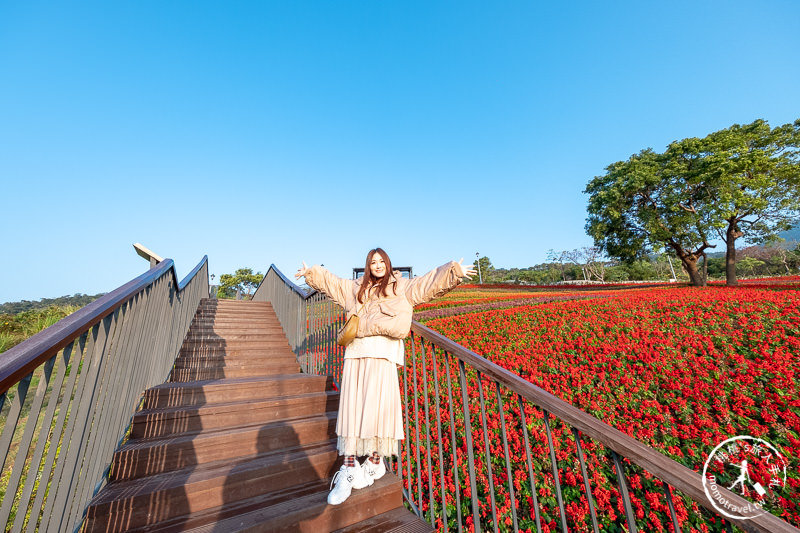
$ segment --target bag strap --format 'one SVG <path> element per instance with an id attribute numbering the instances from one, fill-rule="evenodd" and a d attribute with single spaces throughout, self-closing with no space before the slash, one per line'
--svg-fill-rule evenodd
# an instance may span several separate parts
<path id="1" fill-rule="evenodd" d="M 360 309 L 355 313 L 356 316 L 360 315 L 359 314 L 363 309 L 370 300 L 371 302 L 372 296 L 370 296 L 362 305 Z M 372 290 L 372 287 L 371 287 L 368 292 Z"/>

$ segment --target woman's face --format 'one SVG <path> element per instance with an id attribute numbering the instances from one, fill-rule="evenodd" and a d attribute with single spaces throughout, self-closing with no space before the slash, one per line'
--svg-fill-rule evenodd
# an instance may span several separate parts
<path id="1" fill-rule="evenodd" d="M 373 277 L 377 279 L 382 278 L 386 273 L 386 268 L 385 263 L 382 257 L 379 253 L 375 253 L 372 257 L 370 264 L 370 272 Z"/>

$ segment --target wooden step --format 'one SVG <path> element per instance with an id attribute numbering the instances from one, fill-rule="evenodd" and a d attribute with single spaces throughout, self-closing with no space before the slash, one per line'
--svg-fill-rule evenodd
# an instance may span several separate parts
<path id="1" fill-rule="evenodd" d="M 216 337 L 211 338 L 187 337 L 182 346 L 182 349 L 187 349 L 203 347 L 215 347 L 219 346 L 229 348 L 255 348 L 278 347 L 288 347 L 289 345 L 285 338 L 278 338 L 274 337 L 269 337 L 239 340 Z"/>
<path id="2" fill-rule="evenodd" d="M 130 435 L 132 439 L 140 439 L 167 436 L 178 433 L 230 427 L 243 424 L 268 423 L 283 419 L 330 411 L 338 410 L 339 392 L 326 391 L 305 394 L 255 400 L 250 399 L 242 401 L 210 404 L 201 406 L 156 408 L 137 412 L 133 417 Z"/>
<path id="3" fill-rule="evenodd" d="M 205 330 L 214 329 L 234 330 L 239 329 L 269 329 L 278 333 L 283 331 L 279 321 L 275 318 L 270 318 L 266 317 L 262 318 L 240 316 L 242 317 L 234 317 L 226 318 L 222 317 L 206 318 L 195 318 L 191 325 L 193 329 Z"/>
<path id="4" fill-rule="evenodd" d="M 282 374 L 271 376 L 262 376 L 234 379 L 205 381 L 190 383 L 167 383 L 152 388 L 144 393 L 143 409 L 151 409 L 160 407 L 201 405 L 212 403 L 240 401 L 251 399 L 264 399 L 283 395 L 289 392 L 300 394 L 332 390 L 333 382 L 331 376 L 319 376 L 300 374 Z"/>
<path id="5" fill-rule="evenodd" d="M 229 327 L 216 325 L 207 327 L 198 327 L 190 329 L 188 336 L 193 337 L 212 338 L 216 337 L 227 338 L 233 335 L 259 335 L 263 337 L 269 337 L 283 339 L 283 330 L 272 326 L 244 327 L 240 325 L 236 327 L 231 326 Z"/>
<path id="6" fill-rule="evenodd" d="M 328 412 L 312 416 L 288 418 L 264 424 L 242 425 L 235 428 L 199 431 L 159 438 L 131 440 L 117 450 L 113 456 L 111 479 L 130 479 L 222 460 L 241 460 L 283 448 L 324 442 L 335 438 L 336 412 Z"/>
<path id="7" fill-rule="evenodd" d="M 340 463 L 335 443 L 332 439 L 323 445 L 299 447 L 263 454 L 243 462 L 221 461 L 194 468 L 187 468 L 151 476 L 142 480 L 119 481 L 108 485 L 107 489 L 92 500 L 87 511 L 87 532 L 96 529 L 91 524 L 102 524 L 112 519 L 128 530 L 147 526 L 189 514 L 196 514 L 209 509 L 225 506 L 229 502 L 258 497 L 277 491 L 285 490 L 297 484 L 312 483 L 320 485 L 334 474 Z"/>
<path id="8" fill-rule="evenodd" d="M 193 533 L 209 533 L 223 531 L 232 533 L 245 532 L 257 533 L 300 532 L 318 533 L 327 532 L 346 527 L 402 506 L 402 490 L 400 480 L 388 473 L 369 487 L 354 491 L 344 503 L 335 506 L 327 504 L 330 480 L 320 483 L 310 483 L 298 485 L 291 490 L 277 491 L 268 498 L 257 498 L 256 501 L 243 503 L 240 508 L 227 507 L 218 511 L 213 522 L 205 520 L 202 515 L 188 519 L 181 525 Z M 195 526 L 196 521 L 206 521 L 205 524 Z"/>
<path id="9" fill-rule="evenodd" d="M 435 530 L 430 524 L 404 507 L 399 507 L 392 510 L 373 517 L 358 523 L 337 530 L 332 533 L 433 533 Z"/>
<path id="10" fill-rule="evenodd" d="M 176 361 L 183 358 L 207 357 L 244 357 L 261 356 L 266 359 L 274 357 L 287 357 L 291 359 L 296 359 L 294 352 L 287 346 L 275 347 L 277 346 L 263 347 L 247 347 L 202 346 L 198 347 L 186 348 L 181 350 L 179 356 Z"/>
<path id="11" fill-rule="evenodd" d="M 296 362 L 292 364 L 271 365 L 240 367 L 200 369 L 173 369 L 170 379 L 171 382 L 185 382 L 226 379 L 295 373 L 299 373 L 299 364 Z"/>
<path id="12" fill-rule="evenodd" d="M 287 365 L 298 362 L 293 353 L 278 355 L 269 355 L 248 353 L 243 355 L 227 355 L 223 353 L 211 353 L 202 355 L 182 356 L 175 361 L 175 368 L 216 368 L 233 367 L 262 366 Z"/>

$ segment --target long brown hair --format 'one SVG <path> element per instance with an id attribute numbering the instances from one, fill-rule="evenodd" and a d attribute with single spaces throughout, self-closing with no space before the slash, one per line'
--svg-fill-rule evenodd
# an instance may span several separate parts
<path id="1" fill-rule="evenodd" d="M 358 303 L 363 303 L 365 294 L 368 288 L 372 287 L 373 285 L 378 287 L 378 294 L 382 293 L 384 296 L 388 296 L 387 286 L 393 278 L 393 272 L 391 262 L 389 256 L 383 249 L 378 247 L 369 251 L 366 258 L 363 279 L 357 297 Z M 385 264 L 386 272 L 382 278 L 374 278 L 371 273 L 370 266 L 372 258 L 376 253 L 380 255 Z M 396 285 L 393 289 L 396 295 Z"/>

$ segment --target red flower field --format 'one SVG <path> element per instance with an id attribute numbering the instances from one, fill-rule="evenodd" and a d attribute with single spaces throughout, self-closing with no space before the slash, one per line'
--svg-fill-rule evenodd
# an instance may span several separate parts
<path id="1" fill-rule="evenodd" d="M 662 288 L 641 290 L 608 298 L 545 303 L 431 320 L 426 324 L 481 355 L 700 473 L 711 449 L 729 437 L 743 435 L 757 436 L 773 444 L 788 462 L 786 485 L 768 495 L 764 508 L 795 525 L 800 525 L 800 478 L 797 455 L 800 444 L 800 293 L 794 290 L 747 288 Z M 530 493 L 519 402 L 510 394 L 501 391 L 504 417 L 499 417 L 498 393 L 485 378 L 479 386 L 474 370 L 466 376 L 474 444 L 483 526 L 492 529 L 492 511 L 487 494 L 495 492 L 499 530 L 510 528 L 512 494 L 521 530 L 533 529 L 533 496 L 539 501 L 543 532 L 561 529 L 542 411 L 523 404 L 533 455 L 537 494 Z M 464 445 L 452 450 L 450 427 L 458 443 L 463 441 L 465 417 L 460 407 L 461 390 L 456 360 L 425 346 L 426 372 L 408 356 L 406 391 L 423 413 L 425 395 L 418 392 L 427 384 L 429 404 L 435 406 L 426 423 L 409 430 L 433 433 L 429 450 L 423 437 L 420 458 L 424 473 L 430 453 L 435 493 L 440 474 L 444 473 L 446 518 L 453 528 L 459 504 L 467 529 L 472 521 Z M 550 417 L 569 530 L 590 531 L 589 511 L 571 429 Z M 617 476 L 602 445 L 584 441 L 583 446 L 601 530 L 625 531 L 622 503 L 614 481 Z M 668 531 L 668 512 L 661 483 L 645 472 L 626 465 L 638 527 L 644 531 Z M 676 512 L 683 525 L 693 531 L 723 530 L 707 512 L 676 494 Z M 505 465 L 500 423 L 505 423 L 513 468 L 510 495 Z M 428 479 L 418 479 L 410 490 L 426 495 L 422 505 L 427 511 Z M 453 462 L 459 472 L 460 504 L 456 498 Z M 753 472 L 754 480 L 769 484 L 769 472 Z M 485 431 L 478 413 L 483 399 L 487 413 Z M 452 399 L 436 403 L 435 386 L 441 399 L 448 396 L 448 374 Z M 436 493 L 435 506 L 441 505 L 442 495 Z M 495 465 L 490 479 L 486 463 Z M 443 431 L 441 446 L 435 432 Z"/>

